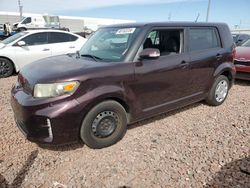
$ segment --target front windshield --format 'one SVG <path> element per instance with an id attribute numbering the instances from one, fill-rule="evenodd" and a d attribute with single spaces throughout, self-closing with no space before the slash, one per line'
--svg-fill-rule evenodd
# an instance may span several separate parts
<path id="1" fill-rule="evenodd" d="M 244 43 L 241 45 L 245 47 L 250 47 L 250 39 L 248 40 Z"/>
<path id="2" fill-rule="evenodd" d="M 125 57 L 127 51 L 131 45 L 140 29 L 138 28 L 132 28 L 134 27 L 128 28 L 119 28 L 113 27 L 115 28 L 102 28 L 96 31 L 84 45 L 80 51 L 80 55 L 84 57 L 94 57 L 95 60 L 109 62 L 118 62 L 122 61 Z"/>
<path id="3" fill-rule="evenodd" d="M 27 34 L 27 32 L 20 32 L 13 35 L 14 36 L 9 37 L 6 39 L 0 42 L 6 45 L 14 41 Z"/>

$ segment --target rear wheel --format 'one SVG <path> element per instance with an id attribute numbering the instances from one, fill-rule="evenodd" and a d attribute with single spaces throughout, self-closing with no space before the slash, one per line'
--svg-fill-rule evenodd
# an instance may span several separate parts
<path id="1" fill-rule="evenodd" d="M 83 120 L 80 132 L 80 136 L 85 144 L 92 148 L 102 148 L 107 147 L 116 143 L 125 135 L 127 127 L 127 119 L 126 112 L 122 105 L 115 101 L 110 100 L 102 102 L 91 109 Z"/>
<path id="2" fill-rule="evenodd" d="M 224 102 L 227 97 L 229 89 L 229 81 L 227 77 L 223 75 L 219 75 L 221 76 L 217 77 L 212 87 L 206 100 L 206 101 L 209 105 L 216 106 L 220 105 Z"/>
<path id="3" fill-rule="evenodd" d="M 12 62 L 7 59 L 3 58 L 0 58 L 0 77 L 8 77 L 12 75 L 14 70 L 14 67 Z"/>

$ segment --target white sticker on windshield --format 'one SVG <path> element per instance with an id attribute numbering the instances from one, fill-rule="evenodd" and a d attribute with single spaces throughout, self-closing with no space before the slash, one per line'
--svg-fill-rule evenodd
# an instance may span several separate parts
<path id="1" fill-rule="evenodd" d="M 116 34 L 118 35 L 121 34 L 130 34 L 134 32 L 136 28 L 125 28 L 117 30 Z"/>

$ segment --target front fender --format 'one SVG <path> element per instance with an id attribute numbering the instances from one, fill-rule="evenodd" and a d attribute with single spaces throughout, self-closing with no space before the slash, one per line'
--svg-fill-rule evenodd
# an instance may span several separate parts
<path id="1" fill-rule="evenodd" d="M 126 109 L 127 106 L 130 110 L 131 104 L 131 99 L 130 99 L 127 97 L 126 97 L 124 88 L 122 86 L 114 85 L 104 85 L 106 86 L 102 86 L 92 89 L 94 90 L 88 91 L 83 95 L 79 96 L 76 100 L 77 100 L 82 110 L 83 117 L 87 114 L 89 110 L 99 103 L 106 100 L 110 99 L 115 100 L 122 104 Z M 129 114 L 130 117 L 130 112 L 128 112 Z"/>
<path id="2" fill-rule="evenodd" d="M 12 62 L 13 66 L 14 66 L 14 70 L 17 72 L 21 71 L 20 70 L 19 66 L 15 63 L 13 59 L 15 58 L 9 57 L 8 57 L 4 54 L 0 54 L 0 58 L 3 58 L 7 59 Z"/>

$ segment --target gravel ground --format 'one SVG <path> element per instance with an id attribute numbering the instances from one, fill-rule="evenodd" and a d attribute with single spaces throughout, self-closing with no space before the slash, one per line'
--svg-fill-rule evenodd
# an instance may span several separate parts
<path id="1" fill-rule="evenodd" d="M 250 187 L 250 82 L 244 81 L 237 81 L 225 103 L 218 107 L 210 107 L 202 103 L 198 103 L 130 126 L 124 138 L 114 146 L 99 150 L 93 150 L 84 145 L 79 144 L 57 147 L 41 147 L 27 141 L 15 125 L 9 100 L 11 87 L 17 77 L 11 77 L 6 79 L 0 79 L 1 90 L 0 97 L 0 187 L 100 187 L 224 187 Z"/>

